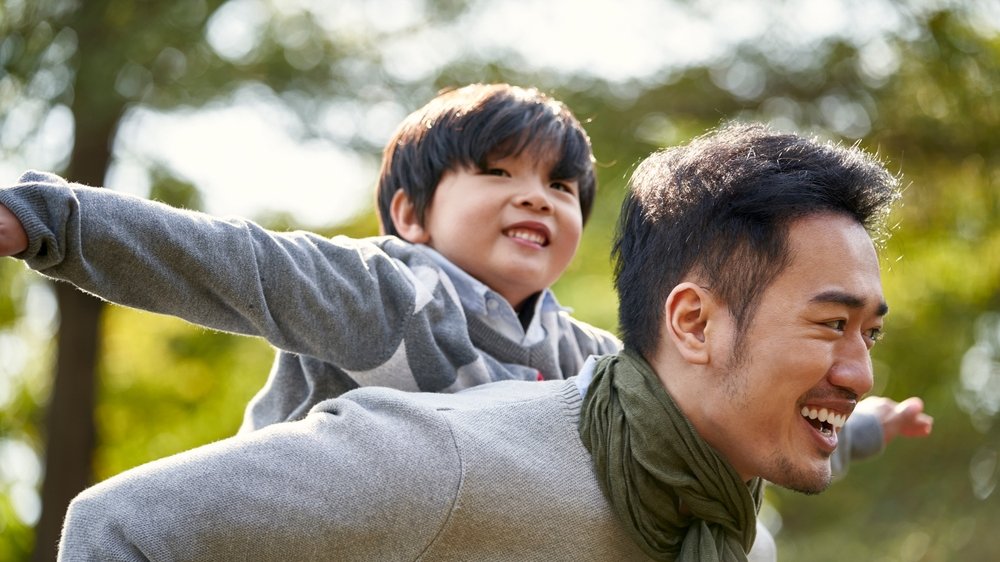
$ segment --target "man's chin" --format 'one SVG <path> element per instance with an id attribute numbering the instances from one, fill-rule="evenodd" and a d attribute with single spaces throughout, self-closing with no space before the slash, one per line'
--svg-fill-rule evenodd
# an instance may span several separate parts
<path id="1" fill-rule="evenodd" d="M 766 478 L 772 484 L 801 493 L 809 495 L 815 495 L 827 489 L 832 481 L 832 473 L 829 461 L 809 467 L 793 467 L 786 464 L 771 478 Z"/>
<path id="2" fill-rule="evenodd" d="M 831 482 L 830 477 L 821 482 L 796 482 L 781 486 L 796 492 L 808 495 L 816 495 L 826 490 L 829 486 Z"/>

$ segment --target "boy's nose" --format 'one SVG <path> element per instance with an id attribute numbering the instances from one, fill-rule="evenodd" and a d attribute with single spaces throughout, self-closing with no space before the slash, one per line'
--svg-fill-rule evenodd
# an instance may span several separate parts
<path id="1" fill-rule="evenodd" d="M 552 206 L 550 199 L 549 199 L 546 185 L 540 182 L 532 181 L 524 184 L 519 192 L 515 197 L 514 204 L 520 207 L 531 209 L 540 212 L 551 212 Z"/>

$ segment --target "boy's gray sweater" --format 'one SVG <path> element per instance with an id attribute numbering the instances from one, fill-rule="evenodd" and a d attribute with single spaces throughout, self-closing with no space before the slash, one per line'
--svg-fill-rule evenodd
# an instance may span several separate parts
<path id="1" fill-rule="evenodd" d="M 216 218 L 109 190 L 71 184 L 52 174 L 28 172 L 13 187 L 0 189 L 0 202 L 16 215 L 28 233 L 29 248 L 18 256 L 34 269 L 53 278 L 63 280 L 111 302 L 178 317 L 214 329 L 263 337 L 280 350 L 265 386 L 248 406 L 242 430 L 302 418 L 314 404 L 360 386 L 379 385 L 414 391 L 449 392 L 497 380 L 560 379 L 575 375 L 589 355 L 617 352 L 620 342 L 610 334 L 573 319 L 563 310 L 539 307 L 536 317 L 546 336 L 531 346 L 513 340 L 476 315 L 466 312 L 449 276 L 425 250 L 394 237 L 330 239 L 306 232 L 275 233 L 246 220 Z"/>

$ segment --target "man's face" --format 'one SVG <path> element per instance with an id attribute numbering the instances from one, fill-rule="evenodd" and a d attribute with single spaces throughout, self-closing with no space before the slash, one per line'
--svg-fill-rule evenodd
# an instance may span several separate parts
<path id="1" fill-rule="evenodd" d="M 830 457 L 837 445 L 837 433 L 859 397 L 872 389 L 873 377 L 869 352 L 880 332 L 886 308 L 882 292 L 878 262 L 871 239 L 861 225 L 846 216 L 821 213 L 795 221 L 789 229 L 790 264 L 763 293 L 760 304 L 747 331 L 740 360 L 731 353 L 735 335 L 731 319 L 717 327 L 730 342 L 728 358 L 717 368 L 718 384 L 709 441 L 727 457 L 743 477 L 759 476 L 778 485 L 807 493 L 816 493 L 828 486 L 831 476 Z"/>

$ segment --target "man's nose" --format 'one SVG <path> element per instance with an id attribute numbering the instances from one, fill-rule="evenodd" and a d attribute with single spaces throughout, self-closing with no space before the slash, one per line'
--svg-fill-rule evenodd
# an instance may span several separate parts
<path id="1" fill-rule="evenodd" d="M 860 397 L 868 393 L 873 388 L 873 369 L 869 349 L 865 342 L 863 334 L 857 333 L 852 337 L 841 340 L 836 352 L 836 360 L 831 370 L 830 377 L 831 384 L 849 390 Z"/>

